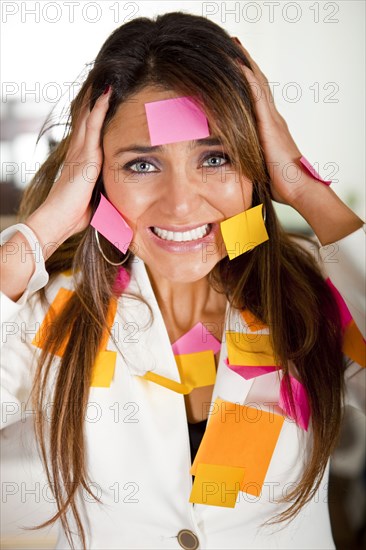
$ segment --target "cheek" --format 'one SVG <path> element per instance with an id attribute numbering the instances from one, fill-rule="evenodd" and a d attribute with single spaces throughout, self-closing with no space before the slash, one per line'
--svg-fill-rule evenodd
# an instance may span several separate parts
<path id="1" fill-rule="evenodd" d="M 143 191 L 143 182 L 141 182 L 141 190 L 132 181 L 128 182 L 128 178 L 132 179 L 134 177 L 126 175 L 121 171 L 106 167 L 103 167 L 103 178 L 106 195 L 108 199 L 122 214 L 132 228 L 136 227 L 137 221 L 149 207 L 153 199 L 150 195 Z"/>
<path id="2" fill-rule="evenodd" d="M 221 204 L 221 209 L 227 218 L 237 214 L 251 207 L 253 186 L 252 181 L 245 178 L 240 181 L 238 175 L 230 175 L 221 186 L 216 194 L 216 204 Z"/>

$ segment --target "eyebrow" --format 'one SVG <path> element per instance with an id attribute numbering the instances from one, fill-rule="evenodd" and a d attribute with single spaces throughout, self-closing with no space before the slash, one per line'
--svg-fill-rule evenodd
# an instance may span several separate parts
<path id="1" fill-rule="evenodd" d="M 142 153 L 163 152 L 165 148 L 165 145 L 150 146 L 146 146 L 138 144 L 132 144 L 126 147 L 119 148 L 114 152 L 113 157 L 119 156 L 121 154 L 127 152 Z M 210 137 L 197 140 L 190 141 L 190 149 L 196 148 L 200 146 L 221 146 L 223 145 L 220 139 L 216 137 Z"/>

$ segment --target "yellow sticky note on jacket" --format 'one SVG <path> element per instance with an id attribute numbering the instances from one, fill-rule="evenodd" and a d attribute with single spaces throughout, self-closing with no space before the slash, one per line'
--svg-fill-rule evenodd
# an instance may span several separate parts
<path id="1" fill-rule="evenodd" d="M 110 385 L 114 375 L 116 359 L 116 352 L 112 351 L 100 351 L 97 356 L 95 362 L 93 366 L 92 375 L 91 386 L 96 387 L 110 387 Z"/>
<path id="2" fill-rule="evenodd" d="M 238 256 L 252 249 L 269 239 L 262 213 L 263 203 L 252 208 L 246 210 L 221 222 L 220 227 L 223 238 L 228 254 L 230 260 L 234 259 Z"/>
<path id="3" fill-rule="evenodd" d="M 229 362 L 232 365 L 257 366 L 274 366 L 276 365 L 272 347 L 269 338 L 269 334 L 265 334 L 255 333 L 251 334 L 234 332 L 235 331 L 226 331 L 226 339 Z"/>
<path id="4" fill-rule="evenodd" d="M 202 463 L 198 463 L 195 478 L 190 497 L 189 502 L 210 505 L 234 508 L 239 490 L 243 481 L 245 473 L 245 469 L 241 467 L 237 467 L 217 465 Z"/>
<path id="5" fill-rule="evenodd" d="M 207 350 L 205 351 L 197 352 L 186 354 L 175 355 L 176 361 L 183 385 L 186 384 L 195 388 L 214 384 L 216 377 L 216 370 L 213 350 Z"/>

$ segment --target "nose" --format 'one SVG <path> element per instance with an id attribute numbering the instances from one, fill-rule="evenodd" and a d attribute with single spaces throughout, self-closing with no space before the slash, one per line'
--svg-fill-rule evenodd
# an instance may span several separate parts
<path id="1" fill-rule="evenodd" d="M 200 183 L 195 176 L 189 175 L 185 172 L 171 171 L 167 176 L 162 187 L 162 195 L 160 201 L 160 208 L 163 214 L 177 222 L 180 218 L 185 221 L 194 221 L 190 217 L 194 212 L 198 210 L 203 200 L 201 194 Z"/>

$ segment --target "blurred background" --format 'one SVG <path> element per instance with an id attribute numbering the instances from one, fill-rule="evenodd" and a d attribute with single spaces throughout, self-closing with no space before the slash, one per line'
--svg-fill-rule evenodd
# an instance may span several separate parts
<path id="1" fill-rule="evenodd" d="M 230 35 L 238 37 L 268 78 L 277 108 L 286 121 L 300 150 L 325 180 L 332 180 L 332 188 L 361 218 L 365 219 L 365 4 L 361 1 L 289 1 L 203 2 L 193 1 L 118 2 L 91 2 L 82 0 L 65 2 L 1 2 L 1 116 L 0 230 L 16 222 L 16 214 L 22 192 L 63 133 L 63 127 L 53 127 L 36 143 L 38 134 L 48 114 L 54 123 L 64 120 L 70 102 L 76 95 L 105 39 L 117 27 L 133 18 L 180 10 L 206 17 L 227 29 Z M 56 536 L 55 528 L 32 532 L 21 529 L 49 518 L 54 511 L 51 496 L 44 490 L 47 481 L 35 451 L 30 418 L 1 431 L 1 475 L 2 481 L 1 548 L 53 548 Z M 365 548 L 366 484 L 365 461 L 365 417 L 357 409 L 347 408 L 342 437 L 331 463 L 330 489 L 328 499 L 336 548 L 349 550 Z M 302 217 L 290 207 L 274 203 L 282 223 L 288 230 L 311 235 L 311 229 Z"/>

